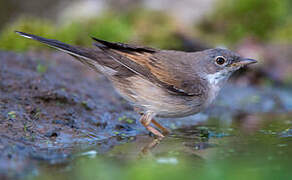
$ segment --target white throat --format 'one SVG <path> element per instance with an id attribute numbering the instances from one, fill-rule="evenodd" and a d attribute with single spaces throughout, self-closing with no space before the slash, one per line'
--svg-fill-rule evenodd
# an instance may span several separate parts
<path id="1" fill-rule="evenodd" d="M 209 92 L 206 104 L 207 106 L 213 102 L 213 101 L 216 97 L 223 86 L 225 84 L 231 73 L 230 73 L 226 71 L 220 71 L 213 74 L 209 74 L 205 76 L 206 81 L 207 80 L 209 87 Z"/>
<path id="2" fill-rule="evenodd" d="M 226 72 L 218 71 L 220 72 L 213 73 L 215 74 L 210 74 L 206 75 L 206 79 L 209 83 L 209 85 L 214 86 L 221 86 L 225 83 L 229 76 Z"/>

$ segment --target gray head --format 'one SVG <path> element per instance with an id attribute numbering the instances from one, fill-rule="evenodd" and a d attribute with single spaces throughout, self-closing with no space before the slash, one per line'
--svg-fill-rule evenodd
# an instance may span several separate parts
<path id="1" fill-rule="evenodd" d="M 200 74 L 202 78 L 206 79 L 211 83 L 218 85 L 223 84 L 233 72 L 244 66 L 258 62 L 255 60 L 241 57 L 240 55 L 232 51 L 225 49 L 215 48 L 217 49 L 210 49 L 200 52 L 201 53 L 199 56 L 197 63 L 201 64 L 200 65 Z"/>
<path id="2" fill-rule="evenodd" d="M 227 49 L 223 49 L 217 48 L 215 49 L 209 49 L 201 52 L 203 58 L 200 58 L 200 63 L 202 66 L 200 67 L 206 67 L 203 69 L 204 73 L 210 74 L 213 74 L 219 72 L 231 73 L 246 65 L 247 65 L 258 62 L 255 60 L 241 57 L 240 55 L 234 52 Z"/>

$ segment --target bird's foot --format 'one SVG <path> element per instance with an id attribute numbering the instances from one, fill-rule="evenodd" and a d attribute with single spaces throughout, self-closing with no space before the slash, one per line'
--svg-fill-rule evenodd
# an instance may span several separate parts
<path id="1" fill-rule="evenodd" d="M 153 121 L 153 117 L 156 115 L 150 112 L 147 113 L 143 114 L 141 118 L 140 119 L 141 124 L 150 132 L 154 134 L 156 136 L 161 139 L 164 138 L 164 135 L 156 129 L 150 125 L 151 121 Z"/>

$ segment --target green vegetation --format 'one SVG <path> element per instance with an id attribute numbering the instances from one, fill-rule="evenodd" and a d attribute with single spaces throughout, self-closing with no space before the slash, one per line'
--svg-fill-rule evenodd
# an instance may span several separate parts
<path id="1" fill-rule="evenodd" d="M 201 30 L 208 35 L 220 35 L 219 39 L 227 42 L 232 43 L 236 42 L 245 37 L 254 37 L 260 40 L 268 40 L 275 39 L 274 36 L 275 36 L 274 32 L 277 32 L 281 38 L 292 38 L 291 29 L 292 28 L 286 25 L 289 23 L 291 24 L 291 8 L 289 0 L 255 0 L 223 0 L 219 1 L 216 9 L 206 20 L 201 23 Z M 212 39 L 213 36 L 208 38 Z"/>
<path id="2" fill-rule="evenodd" d="M 126 13 L 118 14 L 106 12 L 95 18 L 78 21 L 69 22 L 60 26 L 46 19 L 41 19 L 34 17 L 24 17 L 5 27 L 0 33 L 0 49 L 22 51 L 32 48 L 38 48 L 42 46 L 38 43 L 28 40 L 24 40 L 15 34 L 14 30 L 22 31 L 35 34 L 49 38 L 57 39 L 64 42 L 77 45 L 90 46 L 92 42 L 90 36 L 92 36 L 110 41 L 131 42 L 162 48 L 175 49 L 181 49 L 182 42 L 174 36 L 178 26 L 174 19 L 161 12 L 141 9 L 137 9 Z M 205 36 L 205 40 L 214 43 L 233 44 L 246 37 L 254 37 L 260 40 L 278 41 L 283 42 L 291 42 L 292 38 L 292 3 L 288 0 L 284 0 L 280 1 L 276 0 L 220 0 L 217 4 L 215 10 L 198 25 L 194 30 L 200 29 L 201 35 Z"/>
<path id="3" fill-rule="evenodd" d="M 129 41 L 133 33 L 133 29 L 130 24 L 127 18 L 123 16 L 116 16 L 112 14 L 105 14 L 100 17 L 95 18 L 83 21 L 82 22 L 78 21 L 72 22 L 61 27 L 56 30 L 56 34 L 54 38 L 71 44 L 82 45 L 91 45 L 92 43 L 90 36 L 92 36 L 110 41 L 116 41 L 125 42 Z"/>
<path id="4" fill-rule="evenodd" d="M 288 20 L 285 25 L 282 27 L 277 29 L 272 33 L 271 34 L 271 38 L 273 41 L 280 42 L 291 43 L 292 41 L 292 15 L 289 22 Z"/>
<path id="5" fill-rule="evenodd" d="M 135 123 L 134 122 L 134 120 L 130 118 L 127 117 L 127 116 L 123 116 L 121 117 L 120 118 L 119 116 L 118 121 L 125 122 L 129 124 Z"/>
<path id="6" fill-rule="evenodd" d="M 47 70 L 48 67 L 42 64 L 38 64 L 36 68 L 37 68 L 37 72 L 41 74 L 44 74 Z"/>
<path id="7" fill-rule="evenodd" d="M 93 42 L 90 37 L 91 36 L 110 41 L 127 42 L 134 42 L 154 46 L 160 48 L 168 48 L 175 49 L 180 47 L 180 44 L 177 39 L 173 36 L 176 26 L 168 16 L 160 12 L 155 12 L 143 10 L 123 14 L 121 15 L 105 13 L 99 17 L 81 21 L 74 21 L 57 27 L 57 25 L 45 19 L 41 19 L 34 17 L 25 17 L 20 19 L 4 28 L 0 34 L 0 45 L 1 49 L 19 51 L 24 51 L 32 48 L 39 48 L 44 46 L 39 43 L 30 40 L 21 38 L 13 32 L 16 30 L 39 35 L 48 38 L 57 39 L 64 42 L 77 45 L 90 46 Z"/>
<path id="8" fill-rule="evenodd" d="M 182 42 L 174 36 L 174 33 L 176 33 L 178 26 L 175 22 L 174 19 L 166 15 L 165 13 L 156 11 L 138 10 L 131 12 L 127 15 L 130 18 L 135 30 L 135 35 L 134 40 L 144 44 L 147 45 L 165 49 L 180 49 L 181 47 Z"/>
<path id="9" fill-rule="evenodd" d="M 26 32 L 35 33 L 41 36 L 44 36 L 49 38 L 53 37 L 55 29 L 53 23 L 47 20 L 43 20 L 35 18 L 30 17 L 26 17 L 24 18 L 20 18 L 20 19 L 4 28 L 0 34 L 0 45 L 1 49 L 9 50 L 22 51 L 29 49 L 27 48 L 36 47 L 40 47 L 41 45 L 42 44 L 32 41 L 28 41 L 21 38 L 20 39 L 18 35 L 16 35 L 14 31 L 17 30 Z"/>
<path id="10" fill-rule="evenodd" d="M 8 117 L 11 119 L 15 119 L 16 118 L 16 114 L 18 114 L 14 111 L 10 111 L 9 113 L 8 111 Z"/>
<path id="11" fill-rule="evenodd" d="M 174 19 L 162 12 L 137 9 L 132 11 L 117 14 L 105 12 L 101 16 L 90 19 L 85 19 L 81 21 L 75 21 L 60 25 L 55 24 L 46 19 L 42 19 L 29 17 L 24 17 L 9 25 L 0 32 L 0 49 L 22 51 L 43 46 L 38 43 L 21 38 L 14 33 L 14 30 L 22 31 L 35 34 L 49 38 L 57 39 L 64 42 L 77 45 L 88 46 L 92 44 L 91 36 L 111 41 L 128 42 L 132 42 L 160 48 L 175 49 L 181 49 L 182 42 L 174 34 L 178 29 L 177 25 Z M 200 30 L 202 36 L 209 42 L 214 43 L 233 44 L 246 37 L 254 37 L 263 41 L 267 40 L 272 41 L 291 42 L 292 38 L 292 3 L 288 0 L 284 0 L 280 1 L 276 0 L 220 0 L 217 4 L 215 10 L 198 25 L 200 26 L 188 31 Z"/>

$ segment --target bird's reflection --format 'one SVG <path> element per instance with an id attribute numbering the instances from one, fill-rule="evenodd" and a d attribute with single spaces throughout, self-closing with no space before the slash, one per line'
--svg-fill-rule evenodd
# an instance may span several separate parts
<path id="1" fill-rule="evenodd" d="M 142 157 L 146 155 L 149 155 L 150 154 L 152 149 L 153 149 L 162 142 L 164 138 L 156 138 L 152 140 L 142 148 L 140 155 Z"/>
<path id="2" fill-rule="evenodd" d="M 183 154 L 187 153 L 188 154 L 198 154 L 198 150 L 200 150 L 208 148 L 213 147 L 213 145 L 209 143 L 208 133 L 207 130 L 203 129 L 199 129 L 196 127 L 190 127 L 186 128 L 178 129 L 174 131 L 166 137 L 164 138 L 158 138 L 154 139 L 153 137 L 147 136 L 139 136 L 137 137 L 135 142 L 137 146 L 140 146 L 140 150 L 139 157 L 144 158 L 142 157 L 152 156 L 154 151 L 154 154 L 158 154 L 157 153 L 161 154 L 169 152 L 183 152 Z"/>

